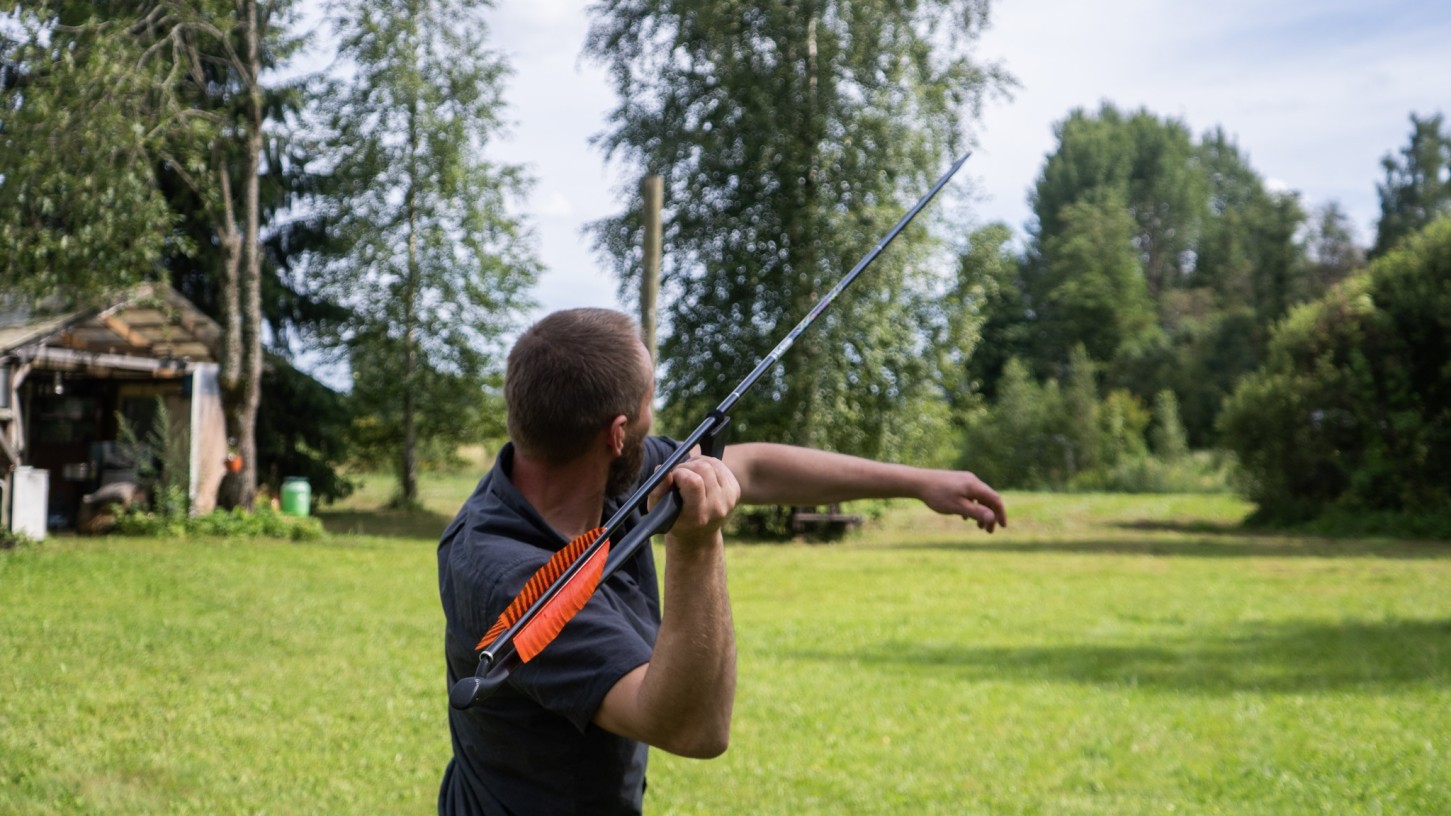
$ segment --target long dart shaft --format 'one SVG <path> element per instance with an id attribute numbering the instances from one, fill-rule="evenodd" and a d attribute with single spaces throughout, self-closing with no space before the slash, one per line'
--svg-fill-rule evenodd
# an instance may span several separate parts
<path id="1" fill-rule="evenodd" d="M 490 694 L 501 685 L 518 662 L 514 639 L 627 521 L 647 503 L 649 496 L 678 464 L 685 460 L 696 445 L 705 442 L 708 448 L 729 422 L 729 414 L 743 395 L 769 370 L 838 297 L 871 264 L 932 200 L 970 157 L 970 152 L 957 159 L 885 235 L 810 311 L 756 366 L 636 490 L 607 522 L 602 533 L 526 610 L 516 621 L 481 652 L 479 666 L 474 677 L 462 679 L 450 692 L 450 702 L 456 708 L 465 708 Z M 673 510 L 658 507 L 620 543 L 621 553 L 611 553 L 600 579 L 601 584 L 624 564 L 652 535 L 671 526 L 679 512 L 678 497 L 671 495 L 665 505 L 674 504 Z"/>

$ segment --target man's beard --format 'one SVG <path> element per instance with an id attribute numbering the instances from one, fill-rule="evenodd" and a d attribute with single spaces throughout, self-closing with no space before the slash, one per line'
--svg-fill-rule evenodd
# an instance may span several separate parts
<path id="1" fill-rule="evenodd" d="M 629 429 L 620 456 L 611 462 L 606 485 L 606 498 L 622 498 L 632 491 L 639 479 L 643 464 L 646 431 L 642 430 L 638 433 Z"/>

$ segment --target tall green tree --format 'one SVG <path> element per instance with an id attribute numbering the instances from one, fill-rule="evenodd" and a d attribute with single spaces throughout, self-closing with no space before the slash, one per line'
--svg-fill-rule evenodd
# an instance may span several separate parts
<path id="1" fill-rule="evenodd" d="M 1070 456 L 1069 473 L 1075 473 L 1092 469 L 1100 463 L 1101 407 L 1094 363 L 1083 344 L 1079 342 L 1070 352 L 1066 379 L 1062 389 L 1066 446 Z"/>
<path id="2" fill-rule="evenodd" d="M 1298 236 L 1307 218 L 1295 192 L 1272 192 L 1238 147 L 1222 129 L 1217 128 L 1205 135 L 1197 151 L 1209 181 L 1209 214 L 1203 236 L 1196 248 L 1196 262 L 1191 279 L 1194 285 L 1209 288 L 1215 295 L 1220 309 L 1249 308 L 1266 324 L 1281 316 L 1291 304 L 1305 298 L 1304 278 L 1308 270 Z"/>
<path id="3" fill-rule="evenodd" d="M 948 350 L 943 365 L 949 371 L 943 375 L 944 388 L 954 409 L 954 417 L 959 420 L 975 395 L 991 398 L 1008 359 L 1027 357 L 1034 344 L 1034 328 L 1031 324 L 1021 273 L 1021 259 L 1012 246 L 1012 231 L 1004 224 L 996 223 L 973 230 L 959 259 L 958 281 L 948 300 L 970 311 L 963 315 L 974 335 L 970 355 L 954 354 L 952 345 L 934 344 L 936 348 Z"/>
<path id="4" fill-rule="evenodd" d="M 318 203 L 335 244 L 315 260 L 316 286 L 351 312 L 338 337 L 352 365 L 355 401 L 392 434 L 403 502 L 416 503 L 420 442 L 478 434 L 485 404 L 485 389 L 497 383 L 499 339 L 529 302 L 526 295 L 539 270 L 527 232 L 508 204 L 526 185 L 521 169 L 486 159 L 487 144 L 500 132 L 505 61 L 484 44 L 487 28 L 477 5 L 463 0 L 374 0 L 337 6 L 341 56 L 349 76 L 330 85 L 323 95 L 332 180 Z"/>
<path id="5" fill-rule="evenodd" d="M 1309 300 L 1321 296 L 1334 285 L 1365 265 L 1367 253 L 1357 241 L 1355 228 L 1348 215 L 1338 202 L 1332 201 L 1314 209 L 1311 213 L 1303 240 L 1309 267 L 1305 276 L 1300 299 Z"/>
<path id="6" fill-rule="evenodd" d="M 1424 118 L 1411 114 L 1411 137 L 1398 156 L 1388 155 L 1383 158 L 1384 181 L 1377 186 L 1381 209 L 1372 256 L 1379 256 L 1391 250 L 1404 238 L 1428 225 L 1440 215 L 1451 212 L 1451 132 L 1443 132 L 1444 120 L 1440 113 Z"/>
<path id="7" fill-rule="evenodd" d="M 1191 444 L 1211 444 L 1218 406 L 1237 380 L 1261 363 L 1269 326 L 1292 305 L 1323 290 L 1314 266 L 1306 256 L 1312 231 L 1304 230 L 1306 218 L 1296 193 L 1271 190 L 1228 134 L 1218 127 L 1195 140 L 1183 124 L 1142 110 L 1129 115 L 1106 103 L 1097 112 L 1075 111 L 1056 127 L 1059 147 L 1047 158 L 1032 195 L 1035 220 L 1022 269 L 1024 301 L 1009 315 L 987 314 L 984 332 L 989 343 L 996 326 L 1019 323 L 1037 343 L 1024 358 L 1038 378 L 1063 377 L 1069 349 L 1081 342 L 1103 367 L 1106 387 L 1126 388 L 1147 404 L 1165 387 L 1175 392 Z M 1327 222 L 1327 241 L 1339 240 L 1334 220 Z M 1344 243 L 1324 246 L 1344 256 Z"/>
<path id="8" fill-rule="evenodd" d="M 660 174 L 665 184 L 663 287 L 662 393 L 672 414 L 694 417 L 713 407 L 752 362 L 762 357 L 875 242 L 967 139 L 967 127 L 986 95 L 1005 90 L 1011 81 L 1001 69 L 973 57 L 972 46 L 988 21 L 987 1 L 815 0 L 599 0 L 586 52 L 608 68 L 620 100 L 598 144 L 631 172 Z M 933 303 L 947 283 L 931 262 L 926 230 L 920 226 L 904 235 L 757 387 L 758 398 L 742 403 L 736 414 L 738 437 L 782 439 L 869 454 L 908 445 L 940 393 L 920 326 L 946 319 Z M 634 209 L 597 225 L 599 246 L 627 287 L 637 278 L 641 223 Z"/>
<path id="9" fill-rule="evenodd" d="M 1036 221 L 1037 246 L 1060 232 L 1071 206 L 1087 199 L 1103 202 L 1112 196 L 1133 217 L 1133 238 L 1142 266 L 1142 274 L 1149 296 L 1157 300 L 1162 291 L 1179 286 L 1189 269 L 1188 253 L 1197 240 L 1206 214 L 1206 181 L 1194 158 L 1194 141 L 1184 123 L 1159 118 L 1143 109 L 1128 115 L 1107 102 L 1094 114 L 1078 108 L 1054 128 L 1059 145 L 1046 161 L 1030 198 Z"/>
<path id="10" fill-rule="evenodd" d="M 1043 273 L 1037 282 L 1039 295 L 1034 299 L 1040 311 L 1040 341 L 1065 351 L 1081 343 L 1093 360 L 1111 360 L 1123 346 L 1139 342 L 1144 335 L 1157 331 L 1154 307 L 1145 276 L 1142 256 L 1135 244 L 1135 222 L 1124 200 L 1111 188 L 1101 188 L 1092 195 L 1083 197 L 1059 211 L 1056 230 L 1041 237 Z M 1056 356 L 1049 350 L 1043 357 Z"/>
<path id="11" fill-rule="evenodd" d="M 157 185 L 156 161 L 164 155 L 178 161 L 168 137 L 187 127 L 181 110 L 158 103 L 157 89 L 166 82 L 161 62 L 143 59 L 147 43 L 131 31 L 135 10 L 118 20 L 102 3 L 7 3 L 2 6 L 8 24 L 0 27 L 0 246 L 0 288 L 35 298 L 64 294 L 82 300 L 163 275 L 160 263 L 176 221 Z"/>

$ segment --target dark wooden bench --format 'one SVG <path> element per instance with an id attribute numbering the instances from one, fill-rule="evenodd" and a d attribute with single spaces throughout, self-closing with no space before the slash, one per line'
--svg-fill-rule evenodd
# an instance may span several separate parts
<path id="1" fill-rule="evenodd" d="M 824 511 L 816 507 L 792 507 L 788 519 L 789 528 L 793 534 L 804 534 L 810 532 L 822 532 L 830 534 L 840 534 L 859 528 L 863 523 L 863 517 L 859 514 L 845 513 L 841 511 L 840 505 L 834 504 L 826 507 Z"/>

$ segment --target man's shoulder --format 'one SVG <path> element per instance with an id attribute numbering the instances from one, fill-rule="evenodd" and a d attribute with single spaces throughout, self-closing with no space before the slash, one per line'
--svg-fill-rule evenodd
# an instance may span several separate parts
<path id="1" fill-rule="evenodd" d="M 440 577 L 468 584 L 474 592 L 488 593 L 498 587 L 508 593 L 519 575 L 528 576 L 545 562 L 556 548 L 545 530 L 522 511 L 518 500 L 512 500 L 509 491 L 504 489 L 496 469 L 482 479 L 478 489 L 464 503 L 440 539 L 438 550 Z"/>
<path id="2" fill-rule="evenodd" d="M 645 443 L 645 467 L 642 471 L 642 476 L 648 476 L 655 466 L 661 463 L 679 448 L 680 442 L 667 436 L 656 435 L 646 436 Z"/>

